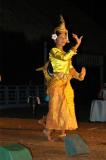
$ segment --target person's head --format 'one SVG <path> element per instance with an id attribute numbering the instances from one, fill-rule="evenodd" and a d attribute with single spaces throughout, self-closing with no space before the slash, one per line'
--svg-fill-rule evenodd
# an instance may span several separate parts
<path id="1" fill-rule="evenodd" d="M 62 33 L 56 32 L 57 38 L 54 40 L 57 46 L 65 47 L 64 46 L 66 45 L 67 41 L 67 33 L 63 32 Z"/>
<path id="2" fill-rule="evenodd" d="M 60 16 L 60 23 L 54 30 L 52 36 L 52 38 L 56 44 L 59 44 L 63 46 L 67 43 L 69 43 L 68 35 L 68 31 L 65 26 L 65 22 L 62 16 Z"/>

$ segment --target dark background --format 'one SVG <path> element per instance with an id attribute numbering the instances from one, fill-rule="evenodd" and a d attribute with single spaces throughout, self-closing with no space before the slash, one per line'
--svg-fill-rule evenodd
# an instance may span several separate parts
<path id="1" fill-rule="evenodd" d="M 52 42 L 50 38 L 51 33 L 56 23 L 58 17 L 60 13 L 64 16 L 68 30 L 71 28 L 70 34 L 74 31 L 80 35 L 82 34 L 83 28 L 85 24 L 83 22 L 87 16 L 86 21 L 92 20 L 95 25 L 95 31 L 99 26 L 99 31 L 95 38 L 105 43 L 106 37 L 105 11 L 105 3 L 101 1 L 91 0 L 82 1 L 68 0 L 64 1 L 56 0 L 52 1 L 48 0 L 43 1 L 23 0 L 6 0 L 5 1 L 0 0 L 0 23 L 1 21 L 0 28 L 0 71 L 2 78 L 1 84 L 11 85 L 22 84 L 27 84 L 31 83 L 35 85 L 42 84 L 44 81 L 43 77 L 43 73 L 34 71 L 36 68 L 40 67 L 44 64 L 45 58 L 44 54 L 46 48 L 47 58 L 50 49 L 52 46 Z M 81 105 L 86 105 L 90 106 L 91 100 L 97 98 L 97 95 L 100 88 L 100 68 L 96 66 L 85 66 L 87 69 L 87 74 L 84 81 L 80 82 L 76 81 L 77 80 L 72 81 L 72 86 L 74 87 L 76 96 L 75 98 L 76 106 Z M 89 24 L 85 33 L 85 38 L 84 38 L 80 48 L 79 47 L 79 52 L 81 55 L 86 54 L 99 55 L 103 56 L 104 62 L 103 70 L 104 76 L 103 81 L 106 82 L 106 76 L 105 72 L 106 64 L 106 51 L 104 46 L 103 51 L 101 49 L 98 51 L 98 45 L 94 40 L 91 46 L 95 46 L 95 51 L 88 47 L 86 50 L 86 46 L 89 45 L 92 38 L 92 36 L 89 42 L 86 37 L 86 31 L 90 31 Z M 76 58 L 74 58 L 73 62 L 77 70 L 80 71 L 81 67 L 76 64 Z M 78 15 L 82 12 L 84 16 L 79 20 Z M 103 32 L 100 38 L 99 36 L 99 32 Z M 47 44 L 45 49 L 44 45 L 45 41 Z M 88 34 L 89 39 L 91 35 Z M 71 19 L 71 25 L 69 23 Z M 79 109 L 77 106 L 77 112 Z M 88 106 L 88 110 L 90 109 Z M 80 20 L 81 22 L 79 25 Z M 103 39 L 101 38 L 103 36 Z"/>
<path id="2" fill-rule="evenodd" d="M 84 14 L 85 18 L 88 17 L 95 23 L 95 28 L 96 30 L 96 25 L 100 27 L 100 30 L 104 30 L 104 37 L 106 37 L 105 11 L 105 6 L 103 2 L 98 2 L 94 0 L 88 0 L 79 2 L 74 0 L 58 1 L 55 0 L 51 2 L 49 0 L 45 0 L 44 2 L 29 0 L 22 0 L 24 1 L 16 0 L 5 0 L 5 2 L 0 0 L 1 4 L 0 6 L 1 10 L 0 15 L 1 20 L 0 31 L 0 39 L 1 43 L 0 44 L 0 69 L 2 76 L 2 82 L 7 84 L 24 83 L 29 83 L 29 81 L 33 81 L 39 84 L 37 76 L 39 74 L 35 72 L 35 68 L 44 65 L 44 42 L 47 41 L 47 55 L 52 44 L 50 38 L 51 33 L 56 23 L 57 18 L 61 12 L 62 13 L 66 21 L 67 28 L 73 32 L 77 32 L 80 36 L 81 32 L 81 24 L 83 29 L 83 23 L 79 24 L 73 23 L 79 21 L 78 16 L 80 10 Z M 96 52 L 89 48 L 84 51 L 84 48 L 91 42 L 86 40 L 86 35 L 80 48 L 80 54 L 100 54 L 104 56 L 104 59 L 106 54 L 106 50 L 100 51 L 98 53 L 98 47 Z M 93 42 L 92 47 L 100 44 L 94 44 L 97 42 Z M 97 35 L 97 39 L 102 38 Z M 68 21 L 72 20 L 71 25 Z M 104 73 L 104 82 L 106 78 Z M 105 41 L 106 39 L 102 39 L 101 41 Z M 71 20 L 69 17 L 70 14 Z M 89 25 L 88 28 L 89 31 Z M 71 16 L 72 13 L 72 18 Z"/>

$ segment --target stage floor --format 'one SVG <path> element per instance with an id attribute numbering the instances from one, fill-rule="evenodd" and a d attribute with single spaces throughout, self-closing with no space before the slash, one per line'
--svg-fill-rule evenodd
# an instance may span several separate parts
<path id="1" fill-rule="evenodd" d="M 42 131 L 43 130 L 43 126 L 39 125 L 35 119 L 31 119 L 11 118 L 0 118 L 0 146 L 11 144 L 15 143 L 15 144 L 19 143 L 25 145 L 30 151 L 34 160 L 105 160 L 106 158 L 106 123 L 100 123 L 82 122 L 78 122 L 79 128 L 75 131 L 71 131 L 74 133 L 78 134 L 84 139 L 88 146 L 90 151 L 90 153 L 85 155 L 79 155 L 71 157 L 68 157 L 65 150 L 64 143 L 64 139 L 58 139 L 54 142 L 48 142 Z"/>

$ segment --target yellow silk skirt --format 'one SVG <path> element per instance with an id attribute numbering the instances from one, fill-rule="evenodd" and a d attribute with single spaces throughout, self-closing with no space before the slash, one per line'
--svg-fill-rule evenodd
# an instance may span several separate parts
<path id="1" fill-rule="evenodd" d="M 50 81 L 48 85 L 48 94 L 50 99 L 49 100 L 49 111 L 47 116 L 46 127 L 46 128 L 50 129 L 61 130 L 74 130 L 78 128 L 75 112 L 74 99 L 74 92 L 72 87 L 70 83 L 70 77 L 65 76 L 60 78 L 60 76 L 56 75 L 50 80 Z"/>

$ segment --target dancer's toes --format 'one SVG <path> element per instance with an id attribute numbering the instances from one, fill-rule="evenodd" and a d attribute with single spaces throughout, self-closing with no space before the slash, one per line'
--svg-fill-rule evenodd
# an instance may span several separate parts
<path id="1" fill-rule="evenodd" d="M 49 140 L 47 141 L 52 141 L 53 143 L 54 139 L 52 139 L 50 135 L 50 131 L 49 131 L 45 129 L 44 128 L 43 132 L 47 138 Z"/>

